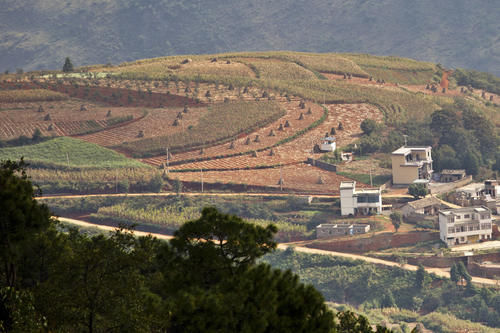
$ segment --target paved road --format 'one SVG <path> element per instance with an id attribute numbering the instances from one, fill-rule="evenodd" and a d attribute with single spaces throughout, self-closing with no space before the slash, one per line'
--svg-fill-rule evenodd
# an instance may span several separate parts
<path id="1" fill-rule="evenodd" d="M 294 247 L 295 251 L 306 253 L 327 255 L 339 257 L 344 257 L 356 260 L 363 260 L 363 261 L 375 264 L 393 267 L 397 266 L 403 269 L 411 271 L 415 271 L 419 268 L 416 266 L 407 264 L 403 265 L 394 262 L 360 255 L 338 252 L 314 249 L 282 243 L 278 245 L 278 248 L 284 250 L 290 246 Z M 60 221 L 84 227 L 92 227 L 103 230 L 112 231 L 116 229 L 115 227 L 105 226 L 68 218 L 58 217 Z M 473 277 L 472 281 L 477 284 L 493 286 L 497 286 L 500 284 L 496 280 L 477 277 Z M 425 267 L 427 272 L 436 274 L 438 276 L 448 278 L 450 278 L 449 269 L 433 268 Z M 142 231 L 134 231 L 134 234 L 141 236 L 151 235 L 160 239 L 167 240 L 173 238 L 170 236 L 161 234 L 141 232 Z"/>

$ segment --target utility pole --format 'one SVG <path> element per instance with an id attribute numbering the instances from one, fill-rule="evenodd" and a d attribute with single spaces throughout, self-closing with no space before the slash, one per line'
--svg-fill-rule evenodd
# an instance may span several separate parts
<path id="1" fill-rule="evenodd" d="M 166 172 L 168 175 L 169 171 L 169 149 L 167 146 L 166 150 L 167 160 L 167 165 Z"/>
<path id="2" fill-rule="evenodd" d="M 281 162 L 279 163 L 280 167 L 280 191 L 283 191 L 283 182 L 282 171 L 282 167 Z"/>
<path id="3" fill-rule="evenodd" d="M 370 184 L 373 188 L 372 174 L 372 169 L 370 166 Z"/>
<path id="4" fill-rule="evenodd" d="M 67 162 L 68 169 L 70 167 L 69 156 L 68 152 L 66 152 Z"/>
<path id="5" fill-rule="evenodd" d="M 204 192 L 203 181 L 203 173 L 202 168 L 200 168 L 201 176 L 201 190 L 202 194 Z"/>

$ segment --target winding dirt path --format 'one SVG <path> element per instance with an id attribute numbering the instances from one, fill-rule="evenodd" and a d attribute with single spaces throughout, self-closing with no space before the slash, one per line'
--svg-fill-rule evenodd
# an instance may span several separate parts
<path id="1" fill-rule="evenodd" d="M 415 271 L 419 268 L 414 265 L 410 265 L 406 264 L 402 265 L 398 263 L 380 259 L 368 257 L 360 255 L 315 249 L 298 246 L 290 245 L 286 243 L 278 244 L 278 249 L 285 250 L 290 246 L 293 246 L 294 250 L 302 253 L 326 255 L 338 257 L 343 257 L 355 260 L 361 260 L 378 265 L 381 265 L 391 267 L 396 267 L 396 266 L 409 271 Z M 116 228 L 108 226 L 99 225 L 83 221 L 62 217 L 57 218 L 62 222 L 73 224 L 82 227 L 89 227 L 107 231 L 111 231 L 116 230 Z M 498 287 L 500 283 L 496 280 L 477 277 L 472 277 L 472 282 L 482 285 L 494 286 Z M 432 273 L 440 277 L 450 278 L 449 269 L 433 268 L 425 267 L 425 269 L 428 273 Z M 168 240 L 172 238 L 172 236 L 154 233 L 150 233 L 138 231 L 134 231 L 134 234 L 138 236 L 145 236 L 150 235 L 159 239 Z"/>

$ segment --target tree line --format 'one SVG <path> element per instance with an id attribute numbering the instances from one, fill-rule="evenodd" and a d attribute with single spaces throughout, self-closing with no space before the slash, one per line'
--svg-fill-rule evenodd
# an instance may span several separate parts
<path id="1" fill-rule="evenodd" d="M 492 122 L 479 110 L 462 98 L 456 98 L 453 104 L 445 106 L 431 114 L 430 118 L 420 121 L 412 119 L 390 131 L 371 120 L 364 120 L 361 125 L 364 134 L 359 143 L 359 149 L 362 153 L 383 152 L 389 153 L 404 144 L 403 136 L 408 135 L 408 145 L 428 145 L 433 147 L 432 153 L 433 167 L 436 172 L 445 169 L 465 169 L 467 174 L 478 175 L 481 167 L 495 171 L 500 171 L 500 153 L 498 149 L 499 141 L 496 128 Z"/>
<path id="2" fill-rule="evenodd" d="M 183 225 L 168 243 L 152 237 L 135 237 L 132 231 L 120 228 L 109 235 L 89 235 L 74 229 L 65 229 L 52 218 L 49 209 L 35 200 L 36 193 L 25 171 L 25 162 L 8 161 L 0 163 L 0 296 L 0 332 L 56 332 L 75 331 L 102 332 L 106 331 L 151 332 L 374 332 L 366 319 L 347 311 L 334 315 L 325 304 L 323 297 L 316 289 L 299 281 L 299 277 L 288 270 L 279 270 L 256 260 L 277 248 L 272 236 L 277 231 L 275 226 L 260 227 L 247 223 L 237 216 L 224 214 L 212 207 L 204 208 L 200 218 Z M 390 332 L 382 327 L 378 327 L 376 332 Z"/>

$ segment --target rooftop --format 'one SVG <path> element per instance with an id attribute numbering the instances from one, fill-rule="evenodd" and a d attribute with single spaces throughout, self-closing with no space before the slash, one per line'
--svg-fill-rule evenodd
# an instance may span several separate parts
<path id="1" fill-rule="evenodd" d="M 441 201 L 435 197 L 430 196 L 422 199 L 410 202 L 408 202 L 408 205 L 413 208 L 416 209 L 421 209 L 430 206 L 437 205 L 441 205 Z"/>
<path id="2" fill-rule="evenodd" d="M 409 154 L 413 151 L 425 151 L 431 149 L 431 146 L 403 146 L 391 153 L 394 155 L 405 155 Z"/>
<path id="3" fill-rule="evenodd" d="M 345 188 L 351 188 L 355 187 L 356 182 L 354 181 L 341 181 L 340 188 L 340 189 Z"/>
<path id="4" fill-rule="evenodd" d="M 439 213 L 445 215 L 453 215 L 457 213 L 471 213 L 475 212 L 479 213 L 484 212 L 488 212 L 490 211 L 487 207 L 483 206 L 471 206 L 469 207 L 465 207 L 461 208 L 453 209 L 440 210 Z"/>
<path id="5" fill-rule="evenodd" d="M 456 190 L 456 192 L 462 192 L 460 191 L 469 192 L 471 191 L 476 192 L 481 190 L 484 188 L 484 184 L 482 183 L 472 183 L 465 186 L 461 187 Z"/>
<path id="6" fill-rule="evenodd" d="M 444 169 L 441 171 L 441 175 L 459 175 L 464 174 L 467 172 L 463 169 Z"/>

